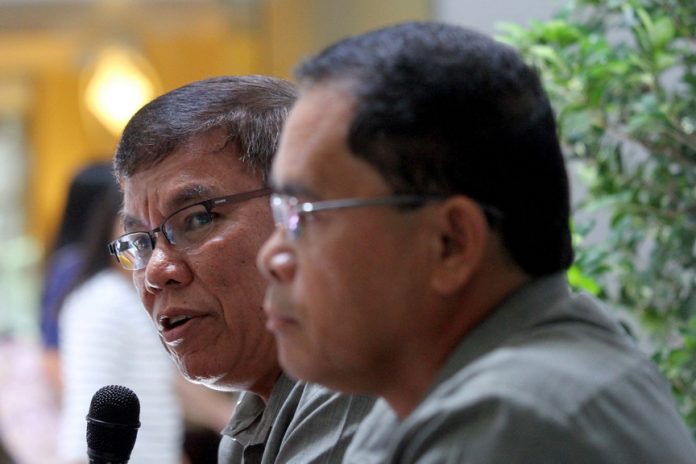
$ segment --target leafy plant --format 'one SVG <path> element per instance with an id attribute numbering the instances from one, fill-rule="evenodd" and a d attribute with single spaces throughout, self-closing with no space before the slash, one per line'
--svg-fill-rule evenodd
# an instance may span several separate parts
<path id="1" fill-rule="evenodd" d="M 518 48 L 530 63 L 538 68 L 557 113 L 561 138 L 569 163 L 574 166 L 587 190 L 576 211 L 609 216 L 609 226 L 604 241 L 589 244 L 587 237 L 596 225 L 592 220 L 579 220 L 576 213 L 575 231 L 578 236 L 577 262 L 569 274 L 571 282 L 634 314 L 647 335 L 654 358 L 670 382 L 684 417 L 696 437 L 696 2 L 692 0 L 577 0 L 568 2 L 554 19 L 524 27 L 510 24 L 502 25 L 502 39 Z"/>

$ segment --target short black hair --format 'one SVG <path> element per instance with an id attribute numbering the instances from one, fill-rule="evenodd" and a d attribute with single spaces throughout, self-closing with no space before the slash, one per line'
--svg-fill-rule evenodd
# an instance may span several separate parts
<path id="1" fill-rule="evenodd" d="M 500 211 L 503 217 L 499 226 L 505 245 L 518 265 L 531 275 L 546 275 L 568 268 L 573 260 L 570 227 L 570 204 L 568 178 L 557 134 L 554 114 L 536 72 L 511 48 L 471 29 L 435 22 L 410 22 L 347 38 L 302 62 L 295 71 L 296 78 L 303 88 L 334 83 L 345 84 L 356 98 L 355 112 L 349 131 L 347 144 L 353 154 L 374 166 L 396 193 L 451 195 L 462 194 Z"/>
<path id="2" fill-rule="evenodd" d="M 83 166 L 71 179 L 59 230 L 51 252 L 55 252 L 65 246 L 81 243 L 87 225 L 90 210 L 104 192 L 114 185 L 115 181 L 111 168 L 111 164 L 107 161 L 96 161 Z"/>
<path id="3" fill-rule="evenodd" d="M 113 166 L 116 176 L 120 179 L 129 177 L 160 162 L 193 137 L 221 129 L 225 137 L 224 144 L 234 143 L 242 162 L 265 181 L 269 173 L 273 155 L 277 148 L 280 131 L 297 94 L 294 84 L 281 79 L 267 76 L 250 75 L 246 76 L 223 76 L 197 81 L 178 88 L 158 97 L 139 110 L 131 119 L 125 128 L 116 150 Z"/>

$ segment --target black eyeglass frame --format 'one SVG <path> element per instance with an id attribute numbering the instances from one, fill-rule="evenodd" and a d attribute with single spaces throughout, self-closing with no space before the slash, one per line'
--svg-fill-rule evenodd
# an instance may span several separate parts
<path id="1" fill-rule="evenodd" d="M 151 249 L 154 250 L 156 243 L 156 238 L 155 234 L 161 233 L 170 245 L 176 246 L 176 242 L 173 237 L 170 237 L 166 227 L 167 222 L 174 216 L 187 209 L 198 206 L 203 206 L 208 214 L 216 207 L 227 204 L 237 203 L 271 194 L 273 190 L 265 186 L 264 188 L 208 199 L 185 206 L 173 212 L 166 217 L 159 226 L 149 231 L 134 231 L 123 234 L 108 244 L 109 253 L 114 256 L 120 262 L 118 246 L 123 240 L 123 238 L 134 234 L 146 234 L 150 240 Z"/>

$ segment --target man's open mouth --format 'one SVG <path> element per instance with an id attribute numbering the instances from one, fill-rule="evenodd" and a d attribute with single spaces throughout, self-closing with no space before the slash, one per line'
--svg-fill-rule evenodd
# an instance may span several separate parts
<path id="1" fill-rule="evenodd" d="M 184 324 L 191 319 L 191 316 L 182 315 L 169 318 L 165 316 L 160 319 L 160 325 L 163 330 L 170 330 L 175 328 Z"/>

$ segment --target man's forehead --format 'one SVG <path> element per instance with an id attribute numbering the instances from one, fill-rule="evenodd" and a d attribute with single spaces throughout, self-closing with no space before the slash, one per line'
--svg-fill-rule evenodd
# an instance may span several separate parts
<path id="1" fill-rule="evenodd" d="M 309 188 L 309 184 L 319 180 L 332 170 L 332 158 L 340 152 L 347 154 L 347 139 L 348 128 L 353 116 L 354 97 L 343 88 L 320 85 L 303 93 L 291 112 L 282 134 L 278 152 L 274 161 L 271 176 L 271 184 L 275 187 L 285 190 L 291 189 L 295 191 Z"/>
<path id="2" fill-rule="evenodd" d="M 124 198 L 126 203 L 136 203 L 146 199 L 150 201 L 155 200 L 159 203 L 174 206 L 200 199 L 216 192 L 219 185 L 224 183 L 223 179 L 218 179 L 215 172 L 198 174 L 183 171 L 169 175 L 144 177 L 140 180 L 136 177 L 126 180 L 123 185 Z"/>
<path id="3" fill-rule="evenodd" d="M 233 186 L 237 183 L 247 182 L 250 175 L 246 167 L 232 148 L 225 151 L 219 150 L 219 144 L 215 138 L 201 136 L 189 140 L 156 164 L 135 173 L 123 181 L 123 185 L 125 197 L 135 199 L 144 197 L 153 198 L 170 203 L 178 203 L 199 197 L 208 193 L 213 193 L 217 188 Z"/>

